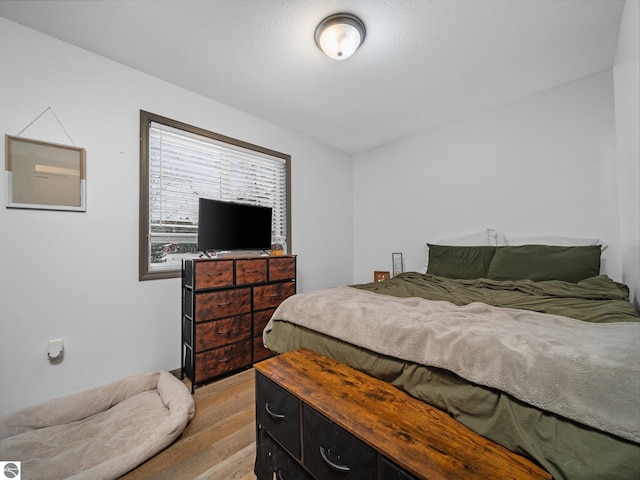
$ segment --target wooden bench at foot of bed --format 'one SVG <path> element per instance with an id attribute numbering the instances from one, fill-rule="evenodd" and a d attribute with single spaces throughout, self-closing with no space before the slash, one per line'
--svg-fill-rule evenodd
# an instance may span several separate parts
<path id="1" fill-rule="evenodd" d="M 459 478 L 467 480 L 478 479 L 551 479 L 551 475 L 530 461 L 473 432 L 442 411 L 411 397 L 397 388 L 309 350 L 299 349 L 256 364 L 256 412 L 258 428 L 258 443 L 255 472 L 258 480 L 269 479 L 278 471 L 282 478 L 407 479 L 429 480 Z"/>

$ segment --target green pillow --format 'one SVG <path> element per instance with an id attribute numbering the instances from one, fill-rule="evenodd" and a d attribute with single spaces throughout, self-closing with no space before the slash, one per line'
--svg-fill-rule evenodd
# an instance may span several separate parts
<path id="1" fill-rule="evenodd" d="M 488 278 L 496 280 L 516 280 L 529 279 L 534 281 L 559 280 L 574 283 L 599 275 L 601 250 L 600 245 L 583 246 L 522 245 L 524 246 L 505 246 L 497 247 L 488 272 Z"/>
<path id="2" fill-rule="evenodd" d="M 488 270 L 496 249 L 496 246 L 452 246 L 428 244 L 429 250 L 429 256 L 427 273 L 448 278 L 467 279 L 483 278 L 487 277 Z"/>

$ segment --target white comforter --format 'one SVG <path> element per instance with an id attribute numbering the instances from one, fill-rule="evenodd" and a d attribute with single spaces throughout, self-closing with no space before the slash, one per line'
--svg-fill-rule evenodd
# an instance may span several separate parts
<path id="1" fill-rule="evenodd" d="M 290 297 L 280 305 L 264 331 L 265 341 L 275 319 L 288 321 L 376 352 L 417 363 L 446 369 L 471 382 L 498 389 L 539 408 L 633 441 L 640 442 L 640 323 L 618 323 L 596 324 L 559 316 L 521 310 L 493 307 L 479 302 L 459 307 L 447 302 L 387 296 L 348 287 L 342 287 L 303 293 Z"/>

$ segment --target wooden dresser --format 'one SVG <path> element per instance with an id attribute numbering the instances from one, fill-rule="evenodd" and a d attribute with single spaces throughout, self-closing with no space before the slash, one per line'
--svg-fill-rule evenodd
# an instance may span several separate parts
<path id="1" fill-rule="evenodd" d="M 255 473 L 258 480 L 286 479 L 291 480 L 435 480 L 446 479 L 481 480 L 491 479 L 514 480 L 552 479 L 550 475 L 532 462 L 471 431 L 442 411 L 412 397 L 397 388 L 309 350 L 298 349 L 256 364 L 256 400 L 257 446 Z"/>
<path id="2" fill-rule="evenodd" d="M 296 292 L 296 256 L 279 256 L 275 257 L 250 257 L 203 259 L 188 259 L 183 261 L 182 276 L 182 373 L 191 380 L 193 393 L 196 384 L 242 369 L 271 356 L 271 351 L 262 346 L 262 332 L 274 311 L 282 301 Z"/>

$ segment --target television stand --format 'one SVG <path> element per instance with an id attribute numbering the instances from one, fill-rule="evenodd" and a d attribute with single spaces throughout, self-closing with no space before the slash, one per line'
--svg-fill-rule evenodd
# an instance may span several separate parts
<path id="1" fill-rule="evenodd" d="M 181 373 L 191 380 L 193 393 L 195 385 L 229 373 L 250 367 L 254 363 L 270 356 L 274 353 L 262 346 L 262 333 L 270 317 L 282 301 L 296 293 L 296 256 L 290 255 L 277 257 L 251 256 L 237 256 L 227 252 L 227 258 L 192 258 L 183 260 L 182 279 L 182 337 L 181 354 L 182 360 Z"/>

